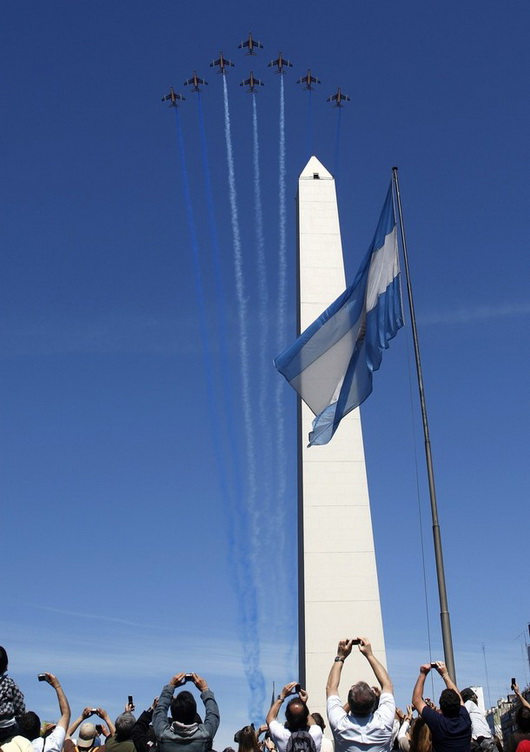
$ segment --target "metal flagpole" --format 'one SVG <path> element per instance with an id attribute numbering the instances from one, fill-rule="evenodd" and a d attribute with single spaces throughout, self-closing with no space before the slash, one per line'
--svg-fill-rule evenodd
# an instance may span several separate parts
<path id="1" fill-rule="evenodd" d="M 432 457 L 423 381 L 416 324 L 412 290 L 409 271 L 408 257 L 398 176 L 398 167 L 393 167 L 392 172 L 399 217 L 400 231 L 403 253 L 415 356 L 419 394 L 423 426 L 425 451 L 431 508 L 433 535 L 440 607 L 440 614 L 444 655 L 445 661 L 449 674 L 456 684 L 456 677 L 450 620 L 447 598 L 440 529 L 438 516 Z"/>

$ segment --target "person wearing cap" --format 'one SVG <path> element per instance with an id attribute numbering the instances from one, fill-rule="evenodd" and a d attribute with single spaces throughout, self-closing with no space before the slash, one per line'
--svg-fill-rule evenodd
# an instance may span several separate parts
<path id="1" fill-rule="evenodd" d="M 67 737 L 71 738 L 79 727 L 78 738 L 74 743 L 78 749 L 87 750 L 97 749 L 100 746 L 99 741 L 98 728 L 92 723 L 87 720 L 91 715 L 96 715 L 104 721 L 108 728 L 111 735 L 115 730 L 114 726 L 106 710 L 102 708 L 95 708 L 85 707 L 79 717 L 71 723 L 68 729 Z"/>
<path id="2" fill-rule="evenodd" d="M 59 720 L 51 732 L 41 737 L 41 722 L 39 716 L 35 713 L 31 711 L 25 713 L 19 719 L 20 734 L 30 740 L 33 748 L 33 752 L 61 752 L 64 743 L 70 720 L 70 707 L 67 698 L 57 677 L 50 673 L 44 673 L 44 680 L 55 689 L 61 715 Z"/>

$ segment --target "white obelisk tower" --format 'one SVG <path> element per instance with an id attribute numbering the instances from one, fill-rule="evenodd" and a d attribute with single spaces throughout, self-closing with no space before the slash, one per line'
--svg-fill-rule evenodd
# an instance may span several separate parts
<path id="1" fill-rule="evenodd" d="M 360 416 L 358 409 L 346 416 L 329 444 L 307 448 L 308 437 L 314 415 L 304 403 L 299 404 L 299 651 L 300 681 L 309 691 L 309 708 L 325 714 L 325 684 L 340 639 L 357 635 L 368 637 L 379 660 L 386 666 L 385 649 Z M 299 332 L 309 326 L 345 288 L 345 276 L 334 178 L 313 155 L 300 176 L 298 187 L 298 258 Z M 341 683 L 341 695 L 346 701 L 347 691 L 354 681 L 363 679 L 372 684 L 376 682 L 367 662 L 355 646 L 344 666 Z"/>

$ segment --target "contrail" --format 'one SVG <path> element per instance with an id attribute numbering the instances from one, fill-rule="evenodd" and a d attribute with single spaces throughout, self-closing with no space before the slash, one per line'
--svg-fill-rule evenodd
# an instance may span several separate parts
<path id="1" fill-rule="evenodd" d="M 203 360 L 203 367 L 206 381 L 209 412 L 212 436 L 216 436 L 220 422 L 219 406 L 215 396 L 212 368 L 208 356 L 207 344 L 208 338 L 208 331 L 205 312 L 205 297 L 200 266 L 199 246 L 191 196 L 184 140 L 177 107 L 175 113 L 178 146 L 180 155 L 181 165 L 182 183 L 187 215 L 188 225 L 192 249 L 194 276 L 199 312 L 199 319 Z M 219 442 L 213 440 L 213 447 L 218 469 L 223 497 L 233 510 L 234 502 L 226 470 L 226 463 L 221 455 Z M 244 533 L 240 528 L 240 516 L 234 511 L 235 525 L 229 527 L 229 548 L 234 548 L 234 542 Z M 242 576 L 234 564 L 233 571 L 237 583 L 239 584 Z M 244 589 L 238 584 L 239 591 Z"/>
<path id="2" fill-rule="evenodd" d="M 285 101 L 283 76 L 280 76 L 279 152 L 279 242 L 278 265 L 278 286 L 276 348 L 278 353 L 283 350 L 287 315 L 287 257 L 286 220 L 286 152 L 285 129 Z M 276 373 L 274 393 L 275 419 L 275 434 L 274 439 L 276 451 L 275 459 L 277 484 L 276 503 L 276 543 L 279 555 L 278 560 L 285 561 L 286 545 L 286 523 L 285 519 L 287 480 L 285 463 L 286 451 L 284 411 L 282 401 L 284 385 Z M 282 595 L 287 601 L 281 605 L 277 620 L 281 631 L 286 635 L 286 604 L 289 598 L 285 569 L 282 566 L 276 574 Z"/>
<path id="3" fill-rule="evenodd" d="M 252 95 L 253 148 L 254 183 L 255 221 L 257 255 L 259 314 L 260 362 L 259 412 L 263 424 L 265 424 L 265 383 L 268 364 L 267 357 L 269 353 L 268 342 L 268 330 L 267 311 L 269 299 L 265 254 L 265 245 L 263 225 L 263 210 L 260 177 L 260 156 L 256 97 Z"/>
<path id="4" fill-rule="evenodd" d="M 208 398 L 210 405 L 210 415 L 219 416 L 216 404 L 212 370 L 208 356 L 207 342 L 209 338 L 205 310 L 205 297 L 200 265 L 199 246 L 191 196 L 183 134 L 180 122 L 178 108 L 175 108 L 175 117 L 178 146 L 180 155 L 183 191 L 185 201 L 192 252 L 194 276 L 199 313 L 199 320 L 201 335 L 205 377 L 206 381 Z M 224 464 L 218 456 L 220 469 L 224 468 Z"/>
<path id="5" fill-rule="evenodd" d="M 280 76 L 280 107 L 279 130 L 279 247 L 278 270 L 278 295 L 277 308 L 278 312 L 277 331 L 277 353 L 281 351 L 284 346 L 284 340 L 287 315 L 287 251 L 286 228 L 286 153 L 285 130 L 285 101 L 283 76 Z M 275 385 L 276 424 L 277 430 L 276 439 L 278 478 L 278 499 L 281 518 L 285 518 L 283 514 L 287 482 L 285 468 L 285 428 L 284 413 L 282 404 L 283 382 L 277 378 Z M 285 545 L 284 525 L 280 524 L 280 529 L 283 535 L 283 544 Z"/>
<path id="6" fill-rule="evenodd" d="M 197 94 L 199 130 L 201 147 L 201 155 L 204 179 L 209 230 L 212 253 L 214 274 L 216 279 L 215 290 L 217 313 L 215 325 L 219 333 L 218 341 L 222 344 L 228 342 L 228 316 L 226 302 L 225 287 L 221 261 L 221 254 L 215 213 L 204 118 L 201 95 L 200 90 Z M 234 414 L 234 404 L 232 387 L 228 377 L 228 370 L 221 361 L 219 368 L 223 396 L 222 407 L 222 420 L 221 424 L 229 437 L 228 446 L 232 448 L 236 447 L 236 440 L 233 422 L 230 417 Z M 232 481 L 230 488 L 236 488 L 233 492 L 240 498 L 241 490 L 235 457 L 235 448 L 230 452 L 230 477 Z M 221 351 L 221 360 L 225 354 Z"/>
<path id="7" fill-rule="evenodd" d="M 258 338 L 260 343 L 259 354 L 258 411 L 260 426 L 260 436 L 265 438 L 261 445 L 264 467 L 271 467 L 273 462 L 272 442 L 267 440 L 267 431 L 270 421 L 267 411 L 267 384 L 271 373 L 268 311 L 269 297 L 265 253 L 265 242 L 263 224 L 263 208 L 261 190 L 259 137 L 256 97 L 252 95 L 253 153 L 254 180 L 255 225 L 257 254 L 258 290 Z M 254 516 L 257 526 L 255 537 L 256 543 L 261 537 L 261 531 L 265 529 L 269 533 L 265 540 L 261 540 L 262 548 L 267 549 L 273 545 L 271 524 L 260 524 L 273 518 L 272 499 L 272 488 L 267 476 L 264 486 L 264 495 Z M 264 575 L 261 571 L 258 575 L 258 583 L 263 582 Z M 263 587 L 259 587 L 260 592 L 263 596 Z"/>
<path id="8" fill-rule="evenodd" d="M 244 434 L 246 453 L 248 493 L 248 505 L 251 515 L 255 514 L 257 495 L 255 447 L 250 396 L 248 330 L 247 332 L 247 305 L 242 260 L 242 255 L 237 200 L 228 95 L 226 77 L 223 77 L 224 115 L 224 125 L 228 170 L 229 195 L 233 241 L 236 294 L 238 306 L 239 340 L 241 371 L 241 382 Z M 250 711 L 251 719 L 260 723 L 265 699 L 265 681 L 259 665 L 260 660 L 256 590 L 251 584 L 256 566 L 251 566 L 250 577 L 247 581 L 246 618 L 244 625 L 243 644 L 246 676 L 251 692 Z M 256 529 L 255 518 L 251 524 L 251 539 Z M 256 542 L 252 540 L 250 546 L 253 553 L 257 550 Z"/>

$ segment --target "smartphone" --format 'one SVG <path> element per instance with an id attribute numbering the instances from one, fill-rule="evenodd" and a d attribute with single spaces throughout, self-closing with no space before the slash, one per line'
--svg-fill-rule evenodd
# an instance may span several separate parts
<path id="1" fill-rule="evenodd" d="M 47 677 L 45 673 L 41 673 L 37 675 L 38 681 L 46 681 L 47 679 Z"/>
<path id="2" fill-rule="evenodd" d="M 184 679 L 185 682 L 192 681 L 193 681 L 193 674 L 191 673 L 186 673 Z"/>
<path id="3" fill-rule="evenodd" d="M 361 644 L 361 639 L 357 638 L 356 639 L 352 639 L 352 645 L 357 645 Z"/>
<path id="4" fill-rule="evenodd" d="M 515 677 L 512 677 L 511 680 L 511 689 L 513 690 L 517 682 Z"/>
<path id="5" fill-rule="evenodd" d="M 431 668 L 435 668 L 437 667 L 437 663 L 435 662 L 431 662 L 430 664 Z"/>
<path id="6" fill-rule="evenodd" d="M 290 693 L 291 694 L 295 694 L 299 693 L 301 689 L 301 686 L 298 682 L 293 688 Z"/>
<path id="7" fill-rule="evenodd" d="M 132 706 L 134 705 L 133 700 L 133 696 L 129 695 L 128 698 L 128 705 Z"/>
<path id="8" fill-rule="evenodd" d="M 93 714 L 97 714 L 98 710 L 98 708 L 92 708 L 90 709 L 91 711 L 92 716 Z"/>

